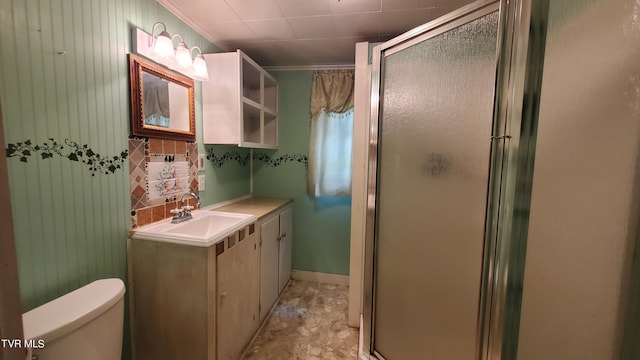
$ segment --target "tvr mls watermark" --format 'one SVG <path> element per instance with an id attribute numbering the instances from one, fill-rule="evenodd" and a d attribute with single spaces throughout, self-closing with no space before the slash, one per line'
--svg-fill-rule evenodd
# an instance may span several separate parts
<path id="1" fill-rule="evenodd" d="M 24 348 L 41 349 L 45 347 L 45 343 L 44 339 L 29 339 L 25 340 L 19 339 L 0 339 L 1 344 L 3 348 Z"/>

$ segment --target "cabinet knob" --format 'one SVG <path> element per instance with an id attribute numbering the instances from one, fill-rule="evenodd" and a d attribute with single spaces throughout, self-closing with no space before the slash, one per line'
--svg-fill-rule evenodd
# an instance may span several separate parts
<path id="1" fill-rule="evenodd" d="M 287 237 L 286 236 L 286 232 L 284 232 L 281 234 L 281 238 Z"/>
<path id="2" fill-rule="evenodd" d="M 221 295 L 221 297 L 226 297 L 227 295 L 227 293 L 226 292 L 222 292 Z"/>

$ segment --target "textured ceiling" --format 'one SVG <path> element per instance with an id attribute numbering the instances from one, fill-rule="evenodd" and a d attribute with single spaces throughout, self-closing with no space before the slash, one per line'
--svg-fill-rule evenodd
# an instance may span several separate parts
<path id="1" fill-rule="evenodd" d="M 379 42 L 387 40 L 467 4 L 471 0 L 156 0 L 170 11 L 187 23 L 224 51 L 233 51 L 239 47 L 262 66 L 288 67 L 295 66 L 341 65 L 354 63 L 355 43 L 364 41 Z"/>

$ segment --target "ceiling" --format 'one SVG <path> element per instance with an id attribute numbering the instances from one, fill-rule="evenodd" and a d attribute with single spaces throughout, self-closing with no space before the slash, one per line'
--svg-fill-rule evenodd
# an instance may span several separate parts
<path id="1" fill-rule="evenodd" d="M 471 2 L 471 0 L 156 0 L 161 4 L 200 33 L 223 51 L 233 51 L 240 48 L 263 67 L 309 67 L 325 65 L 345 65 L 354 63 L 355 43 L 364 41 L 373 42 L 385 41 Z"/>

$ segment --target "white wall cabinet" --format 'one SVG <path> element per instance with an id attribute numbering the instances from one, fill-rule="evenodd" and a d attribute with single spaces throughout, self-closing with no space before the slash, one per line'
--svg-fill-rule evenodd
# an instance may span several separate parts
<path id="1" fill-rule="evenodd" d="M 261 261 L 260 282 L 260 321 L 264 319 L 291 277 L 292 253 L 292 206 L 287 206 L 264 218 L 259 220 L 261 239 L 261 252 L 260 257 Z"/>
<path id="2" fill-rule="evenodd" d="M 205 54 L 210 80 L 202 83 L 203 123 L 203 140 L 205 144 L 235 144 L 241 147 L 260 148 L 276 148 L 278 144 L 278 90 L 277 81 L 254 61 L 238 49 L 237 52 Z"/>

